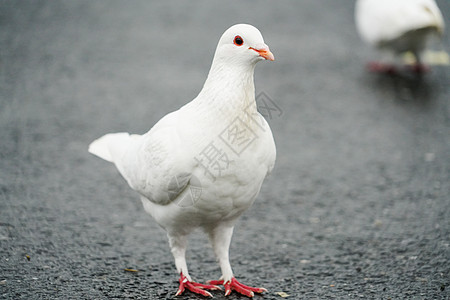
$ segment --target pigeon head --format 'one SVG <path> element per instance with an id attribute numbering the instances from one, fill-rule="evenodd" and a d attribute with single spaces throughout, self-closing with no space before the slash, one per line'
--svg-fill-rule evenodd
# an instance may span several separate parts
<path id="1" fill-rule="evenodd" d="M 254 64 L 261 60 L 267 60 L 274 61 L 274 56 L 270 51 L 268 46 L 264 42 L 264 40 L 259 30 L 252 25 L 244 24 L 238 24 L 231 27 L 224 32 L 218 43 L 214 59 L 231 64 Z"/>

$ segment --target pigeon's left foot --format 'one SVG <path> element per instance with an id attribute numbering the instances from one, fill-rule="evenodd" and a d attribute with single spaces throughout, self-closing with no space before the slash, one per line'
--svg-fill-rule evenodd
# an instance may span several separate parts
<path id="1" fill-rule="evenodd" d="M 207 291 L 208 290 L 221 290 L 220 286 L 209 284 L 207 285 L 194 282 L 188 280 L 186 276 L 183 275 L 183 273 L 180 273 L 180 278 L 179 280 L 180 284 L 177 292 L 174 296 L 179 296 L 180 295 L 187 289 L 192 292 L 198 294 L 209 297 L 213 297 L 212 294 Z"/>
<path id="2" fill-rule="evenodd" d="M 213 280 L 208 282 L 209 284 L 216 285 L 223 285 L 225 288 L 225 296 L 226 296 L 230 295 L 233 290 L 239 293 L 248 297 L 253 297 L 255 292 L 256 293 L 261 293 L 266 292 L 268 291 L 264 288 L 258 287 L 260 288 L 251 287 L 244 285 L 239 282 L 233 277 L 230 281 L 226 282 L 223 281 L 225 280 Z"/>

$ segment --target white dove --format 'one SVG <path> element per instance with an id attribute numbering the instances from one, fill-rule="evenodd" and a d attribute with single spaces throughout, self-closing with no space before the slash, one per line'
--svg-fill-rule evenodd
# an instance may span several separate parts
<path id="1" fill-rule="evenodd" d="M 434 0 L 357 0 L 355 8 L 355 18 L 357 29 L 363 39 L 369 44 L 386 53 L 385 62 L 373 62 L 368 64 L 369 69 L 373 71 L 386 72 L 395 72 L 395 68 L 393 62 L 395 57 L 399 54 L 410 51 L 415 57 L 417 63 L 413 66 L 413 70 L 420 72 L 428 69 L 421 63 L 421 55 L 430 36 L 443 34 L 445 26 L 442 14 Z"/>
<path id="2" fill-rule="evenodd" d="M 258 29 L 248 24 L 237 24 L 225 31 L 218 43 L 210 71 L 202 89 L 196 98 L 179 109 L 165 116 L 143 135 L 131 135 L 127 133 L 114 133 L 105 135 L 90 144 L 89 151 L 103 159 L 113 163 L 132 189 L 139 193 L 145 210 L 166 230 L 177 271 L 180 275 L 177 296 L 186 289 L 205 296 L 213 296 L 207 290 L 221 289 L 217 285 L 223 285 L 227 296 L 233 290 L 249 297 L 267 290 L 245 286 L 235 279 L 229 260 L 229 248 L 234 226 L 239 216 L 252 205 L 260 190 L 263 181 L 275 164 L 276 150 L 271 130 L 265 119 L 258 113 L 255 100 L 254 69 L 257 62 L 263 60 L 275 60 Z M 188 236 L 195 228 L 201 228 L 207 233 L 222 272 L 222 279 L 203 284 L 194 282 L 189 274 L 185 258 Z"/>

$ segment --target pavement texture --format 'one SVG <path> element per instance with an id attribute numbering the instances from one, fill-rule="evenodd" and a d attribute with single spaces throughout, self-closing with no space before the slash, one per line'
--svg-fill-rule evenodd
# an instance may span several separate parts
<path id="1" fill-rule="evenodd" d="M 249 23 L 258 27 L 275 56 L 276 62 L 258 64 L 255 76 L 259 105 L 272 127 L 278 150 L 276 167 L 264 184 L 256 202 L 242 217 L 236 226 L 230 251 L 231 262 L 237 278 L 250 285 L 262 286 L 270 290 L 259 299 L 450 299 L 450 211 L 449 206 L 450 176 L 450 69 L 448 65 L 433 66 L 431 72 L 423 76 L 384 76 L 367 73 L 363 65 L 377 55 L 359 39 L 353 21 L 353 0 L 270 1 L 7 1 L 1 0 L 0 10 L 0 299 L 172 299 L 177 289 L 177 275 L 164 231 L 143 211 L 138 195 L 130 189 L 113 166 L 89 154 L 86 147 L 92 140 L 108 132 L 144 133 L 165 114 L 179 108 L 197 95 L 206 77 L 218 39 L 226 28 L 236 23 Z M 191 275 L 200 282 L 220 277 L 220 272 L 206 237 L 200 232 L 191 236 L 187 257 Z M 439 4 L 447 20 L 450 15 L 450 1 L 440 0 Z M 436 44 L 435 50 L 448 52 L 450 40 L 447 32 L 442 45 Z M 178 299 L 203 299 L 187 292 Z M 225 299 L 221 292 L 214 292 L 215 299 Z M 233 294 L 226 299 L 242 299 L 246 297 Z"/>

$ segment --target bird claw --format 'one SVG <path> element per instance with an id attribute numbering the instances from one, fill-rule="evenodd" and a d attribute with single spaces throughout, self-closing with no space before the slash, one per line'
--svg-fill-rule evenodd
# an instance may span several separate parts
<path id="1" fill-rule="evenodd" d="M 208 281 L 209 284 L 214 285 L 223 285 L 225 289 L 225 296 L 226 296 L 230 295 L 233 290 L 241 294 L 251 298 L 254 296 L 254 293 L 260 293 L 267 292 L 267 289 L 259 287 L 259 288 L 254 287 L 250 287 L 240 283 L 233 277 L 230 281 L 224 282 L 224 280 L 214 280 Z"/>
<path id="2" fill-rule="evenodd" d="M 404 71 L 417 74 L 424 74 L 430 72 L 430 67 L 424 64 L 420 63 L 413 64 L 411 65 L 407 65 L 403 68 L 398 68 L 394 65 L 380 62 L 372 61 L 367 64 L 367 68 L 370 72 L 374 73 L 383 74 L 393 75 L 397 75 Z"/>
<path id="3" fill-rule="evenodd" d="M 180 283 L 179 287 L 175 295 L 176 296 L 178 296 L 182 294 L 185 290 L 186 289 L 194 293 L 202 295 L 208 297 L 213 297 L 213 295 L 209 292 L 206 290 L 222 290 L 219 286 L 210 284 L 203 284 L 195 282 L 189 281 L 181 272 L 179 281 Z"/>

